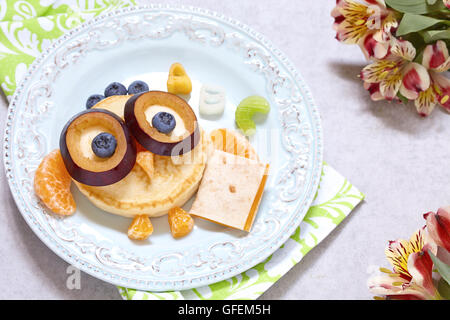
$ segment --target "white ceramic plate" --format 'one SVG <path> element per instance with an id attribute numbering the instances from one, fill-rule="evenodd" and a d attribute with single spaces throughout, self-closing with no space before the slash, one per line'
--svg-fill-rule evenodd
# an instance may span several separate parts
<path id="1" fill-rule="evenodd" d="M 33 63 L 13 97 L 9 107 L 4 140 L 4 160 L 7 178 L 17 206 L 30 227 L 47 246 L 67 262 L 96 277 L 120 286 L 157 291 L 187 289 L 213 283 L 243 272 L 266 258 L 285 242 L 302 220 L 314 197 L 320 177 L 322 160 L 322 137 L 319 113 L 308 89 L 291 63 L 263 37 L 239 22 L 202 9 L 180 7 L 153 6 L 128 8 L 96 18 L 66 34 L 58 40 Z M 136 242 L 129 240 L 126 233 L 131 220 L 106 213 L 96 208 L 73 187 L 73 191 L 77 205 L 77 212 L 69 218 L 60 218 L 50 212 L 38 201 L 33 191 L 34 172 L 43 157 L 58 146 L 60 131 L 70 117 L 83 110 L 86 98 L 92 93 L 102 93 L 106 85 L 114 81 L 122 82 L 126 85 L 137 79 L 147 81 L 152 89 L 166 90 L 165 83 L 170 64 L 177 61 L 184 65 L 194 84 L 194 90 L 189 102 L 198 113 L 198 93 L 202 83 L 220 85 L 226 89 L 228 102 L 224 116 L 215 120 L 199 118 L 200 124 L 206 130 L 223 127 L 234 129 L 234 113 L 236 105 L 245 97 L 256 94 L 266 97 L 270 101 L 272 108 L 268 118 L 258 120 L 257 133 L 251 140 L 263 161 L 271 162 L 271 173 L 253 229 L 249 234 L 197 219 L 194 230 L 185 238 L 176 240 L 171 237 L 166 216 L 152 220 L 155 231 L 148 241 Z"/>

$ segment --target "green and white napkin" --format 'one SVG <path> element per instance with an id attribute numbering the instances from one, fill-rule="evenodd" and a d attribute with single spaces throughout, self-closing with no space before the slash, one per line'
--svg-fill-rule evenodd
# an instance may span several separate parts
<path id="1" fill-rule="evenodd" d="M 308 252 L 322 241 L 363 199 L 364 195 L 328 164 L 324 163 L 319 188 L 312 205 L 304 219 L 291 237 L 272 255 L 263 262 L 235 277 L 210 285 L 184 291 L 165 292 L 165 293 L 141 291 L 120 287 L 119 291 L 124 299 L 135 300 L 148 300 L 157 299 L 220 300 L 229 299 L 233 300 L 254 299 L 259 297 L 303 258 Z"/>
<path id="2" fill-rule="evenodd" d="M 323 240 L 355 207 L 365 196 L 348 182 L 345 178 L 328 165 L 324 164 L 320 185 L 313 204 L 299 227 L 286 243 L 265 261 L 237 276 L 214 284 L 186 291 L 158 293 L 146 292 L 120 287 L 119 291 L 124 299 L 136 300 L 143 299 L 256 299 L 295 265 L 313 248 Z M 36 57 L 56 39 L 72 28 L 102 13 L 135 4 L 135 0 L 30 0 L 26 1 L 0 0 L 0 86 L 8 99 L 12 96 L 20 80 Z"/>
<path id="3" fill-rule="evenodd" d="M 9 0 L 0 0 L 0 87 L 8 99 L 12 96 L 19 82 L 29 66 L 39 54 L 49 46 L 53 40 L 57 39 L 67 31 L 92 18 L 106 12 L 136 4 L 134 0 L 29 0 L 25 1 Z"/>

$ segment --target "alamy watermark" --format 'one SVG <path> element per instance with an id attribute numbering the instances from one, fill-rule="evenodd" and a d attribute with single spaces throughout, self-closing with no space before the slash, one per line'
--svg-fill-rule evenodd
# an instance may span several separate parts
<path id="1" fill-rule="evenodd" d="M 66 270 L 66 274 L 68 274 L 67 280 L 66 281 L 66 285 L 67 289 L 72 290 L 80 290 L 81 288 L 81 270 L 71 265 L 69 265 Z"/>

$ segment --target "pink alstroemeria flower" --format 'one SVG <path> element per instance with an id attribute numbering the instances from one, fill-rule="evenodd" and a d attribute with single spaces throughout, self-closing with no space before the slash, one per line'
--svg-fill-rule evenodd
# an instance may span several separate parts
<path id="1" fill-rule="evenodd" d="M 383 59 L 389 53 L 389 42 L 391 38 L 391 32 L 399 26 L 394 11 L 387 8 L 384 0 L 366 0 L 362 3 L 351 0 L 336 0 L 336 6 L 332 11 L 331 15 L 335 20 L 333 27 L 336 31 L 336 39 L 347 44 L 358 44 L 367 58 Z"/>
<path id="2" fill-rule="evenodd" d="M 450 58 L 448 49 L 445 42 L 440 40 L 433 44 L 427 45 L 424 51 L 422 63 L 424 67 L 428 69 L 431 80 L 431 85 L 427 90 L 420 92 L 418 98 L 414 101 L 418 112 L 423 116 L 429 115 L 433 110 L 437 103 L 441 105 L 446 111 L 450 112 L 450 79 L 446 77 L 442 74 L 450 69 Z"/>
<path id="3" fill-rule="evenodd" d="M 444 248 L 450 253 L 450 206 L 448 207 L 440 208 L 436 213 L 430 212 L 424 215 L 424 217 L 426 220 L 426 226 L 429 234 L 437 246 Z"/>
<path id="4" fill-rule="evenodd" d="M 371 98 L 374 101 L 378 101 L 383 100 L 386 98 L 381 94 L 380 89 L 380 83 L 374 83 L 364 82 L 364 88 L 368 91 L 369 91 Z"/>
<path id="5" fill-rule="evenodd" d="M 381 299 L 422 300 L 442 299 L 439 294 L 433 283 L 432 274 L 433 263 L 428 253 L 428 249 L 435 254 L 438 249 L 433 242 L 426 242 L 426 241 L 423 227 L 413 235 L 409 241 L 405 240 L 390 241 L 385 251 L 387 258 L 393 267 L 393 272 L 384 268 L 379 268 L 383 275 L 373 277 L 368 280 L 368 286 L 370 291 L 379 296 L 375 298 Z"/>
<path id="6" fill-rule="evenodd" d="M 419 97 L 420 92 L 427 90 L 430 85 L 430 77 L 426 68 L 418 63 L 412 62 L 416 55 L 416 50 L 410 42 L 392 38 L 390 52 L 386 58 L 382 60 L 377 60 L 363 69 L 360 75 L 361 79 L 365 82 L 365 88 L 370 91 L 372 100 L 382 100 L 380 99 L 392 100 L 396 98 L 399 91 L 406 99 L 414 100 Z"/>
<path id="7" fill-rule="evenodd" d="M 450 9 L 450 0 L 443 0 L 445 6 Z"/>

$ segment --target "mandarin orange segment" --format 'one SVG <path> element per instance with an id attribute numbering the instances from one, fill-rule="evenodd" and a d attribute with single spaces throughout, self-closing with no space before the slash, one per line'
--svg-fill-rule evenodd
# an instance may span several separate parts
<path id="1" fill-rule="evenodd" d="M 142 151 L 137 154 L 136 161 L 139 166 L 146 172 L 149 178 L 153 177 L 154 171 L 154 159 L 153 155 L 154 154 L 149 151 Z"/>
<path id="2" fill-rule="evenodd" d="M 135 140 L 137 152 L 136 162 L 147 174 L 150 179 L 153 176 L 154 172 L 154 158 L 153 153 L 152 153 L 146 149 L 140 144 Z"/>
<path id="3" fill-rule="evenodd" d="M 128 235 L 129 239 L 136 240 L 146 240 L 153 232 L 153 226 L 151 222 L 149 217 L 146 215 L 137 215 L 133 220 L 131 224 L 128 229 Z"/>
<path id="4" fill-rule="evenodd" d="M 74 213 L 76 209 L 75 201 L 71 193 L 70 188 L 71 182 L 72 180 L 64 164 L 60 151 L 57 149 L 47 155 L 42 161 L 36 171 L 34 179 L 34 188 L 36 194 L 51 211 L 57 214 L 66 216 Z"/>
<path id="5" fill-rule="evenodd" d="M 175 207 L 170 209 L 168 214 L 168 218 L 169 224 L 173 238 L 177 238 L 184 237 L 192 231 L 194 225 L 194 221 L 190 214 L 189 215 L 186 211 L 179 207 Z"/>
<path id="6" fill-rule="evenodd" d="M 214 147 L 216 149 L 239 156 L 254 160 L 259 160 L 256 152 L 249 142 L 244 136 L 237 132 L 226 129 L 215 129 L 210 133 L 210 137 Z"/>

